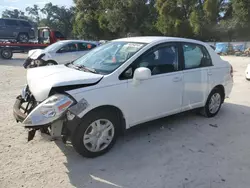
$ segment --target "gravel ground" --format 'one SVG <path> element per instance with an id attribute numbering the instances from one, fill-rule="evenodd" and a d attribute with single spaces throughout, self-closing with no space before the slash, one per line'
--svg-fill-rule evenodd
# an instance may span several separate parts
<path id="1" fill-rule="evenodd" d="M 250 125 L 250 99 L 249 95 L 250 87 L 249 82 L 245 80 L 244 73 L 246 66 L 250 62 L 250 58 L 240 57 L 222 57 L 234 65 L 234 78 L 235 84 L 230 99 L 226 100 L 219 114 L 214 118 L 208 119 L 189 112 L 166 118 L 142 125 L 132 129 L 123 137 L 119 139 L 114 148 L 107 154 L 98 158 L 92 159 L 83 158 L 76 153 L 70 144 L 64 145 L 60 141 L 54 142 L 39 134 L 31 142 L 27 143 L 27 134 L 21 125 L 15 122 L 12 113 L 12 107 L 16 97 L 25 83 L 25 71 L 22 66 L 25 55 L 16 54 L 13 60 L 0 60 L 0 108 L 1 112 L 0 131 L 0 188 L 25 187 L 31 188 L 50 187 L 67 187 L 107 188 L 111 187 L 138 188 L 222 188 L 249 188 L 250 182 Z"/>

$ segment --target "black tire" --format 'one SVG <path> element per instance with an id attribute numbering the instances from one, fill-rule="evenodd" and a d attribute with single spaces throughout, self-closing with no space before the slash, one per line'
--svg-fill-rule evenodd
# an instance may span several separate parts
<path id="1" fill-rule="evenodd" d="M 24 33 L 20 33 L 17 38 L 17 42 L 26 43 L 30 42 L 29 41 L 29 37 L 28 34 Z"/>
<path id="2" fill-rule="evenodd" d="M 216 88 L 212 90 L 207 99 L 206 104 L 201 110 L 201 114 L 208 118 L 216 116 L 218 113 L 224 100 L 223 96 L 224 98 L 224 96 L 221 90 L 217 88 Z M 209 106 L 213 95 L 214 96 L 216 94 L 218 94 L 220 97 L 220 101 L 218 109 L 214 112 L 212 112 L 209 110 Z"/>
<path id="3" fill-rule="evenodd" d="M 86 117 L 84 117 L 82 122 L 74 132 L 71 136 L 72 145 L 78 153 L 84 157 L 90 158 L 94 158 L 102 155 L 109 151 L 113 146 L 115 143 L 120 131 L 119 124 L 119 118 L 116 114 L 106 110 L 100 110 L 96 111 L 86 115 Z M 92 123 L 100 119 L 106 119 L 110 121 L 113 125 L 114 129 L 114 135 L 112 140 L 107 147 L 100 151 L 96 152 L 91 151 L 87 149 L 83 142 L 83 137 L 86 130 L 90 127 L 91 123 Z"/>
<path id="4" fill-rule="evenodd" d="M 1 57 L 4 59 L 11 59 L 13 57 L 13 53 L 11 49 L 5 48 L 1 50 Z"/>

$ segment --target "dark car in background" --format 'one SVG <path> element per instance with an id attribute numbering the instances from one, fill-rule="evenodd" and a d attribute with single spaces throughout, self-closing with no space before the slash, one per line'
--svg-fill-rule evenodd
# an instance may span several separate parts
<path id="1" fill-rule="evenodd" d="M 20 19 L 4 18 L 0 18 L 0 39 L 13 39 L 18 41 L 19 42 L 27 42 L 30 40 L 28 39 L 33 39 L 35 38 L 35 34 L 34 29 L 30 23 L 26 20 Z"/>

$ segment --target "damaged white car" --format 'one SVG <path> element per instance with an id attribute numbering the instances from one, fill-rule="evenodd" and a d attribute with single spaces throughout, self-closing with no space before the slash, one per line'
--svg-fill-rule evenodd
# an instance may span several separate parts
<path id="1" fill-rule="evenodd" d="M 165 37 L 132 37 L 112 41 L 95 48 L 82 57 L 71 63 L 63 65 L 50 66 L 28 69 L 27 74 L 27 86 L 23 89 L 22 94 L 17 97 L 14 107 L 14 116 L 16 120 L 22 122 L 25 128 L 30 129 L 28 139 L 32 140 L 37 129 L 54 137 L 61 137 L 64 142 L 71 141 L 77 152 L 86 157 L 94 157 L 102 155 L 113 146 L 118 136 L 126 129 L 138 124 L 170 115 L 197 108 L 204 116 L 213 117 L 218 113 L 225 98 L 229 97 L 233 84 L 233 73 L 231 65 L 219 57 L 210 46 L 202 42 L 188 39 Z"/>
<path id="2" fill-rule="evenodd" d="M 70 62 L 77 59 L 87 53 L 92 49 L 99 45 L 99 43 L 91 41 L 77 40 L 63 40 L 50 45 L 44 49 L 38 49 L 30 50 L 28 53 L 28 57 L 23 64 L 24 68 L 29 68 L 41 66 L 49 66 L 53 65 L 64 64 Z"/>
<path id="3" fill-rule="evenodd" d="M 246 80 L 250 80 L 250 64 L 248 64 L 246 69 L 245 72 L 245 76 Z"/>

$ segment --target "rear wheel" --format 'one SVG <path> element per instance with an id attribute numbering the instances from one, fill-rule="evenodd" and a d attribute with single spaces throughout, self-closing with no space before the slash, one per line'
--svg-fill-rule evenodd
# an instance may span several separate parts
<path id="1" fill-rule="evenodd" d="M 78 153 L 85 157 L 92 158 L 102 155 L 110 150 L 115 143 L 119 130 L 118 126 L 119 122 L 119 118 L 112 113 L 105 111 L 97 111 L 86 116 L 81 124 L 75 131 L 71 136 L 72 144 Z"/>
<path id="2" fill-rule="evenodd" d="M 221 107 L 221 105 L 224 99 L 223 100 L 223 95 L 221 90 L 216 88 L 215 89 L 214 88 L 208 97 L 206 104 L 201 111 L 201 114 L 207 117 L 214 117 L 219 111 Z"/>
<path id="3" fill-rule="evenodd" d="M 20 33 L 18 36 L 17 40 L 18 42 L 27 43 L 29 41 L 29 37 L 28 34 L 24 33 Z"/>
<path id="4" fill-rule="evenodd" d="M 4 48 L 6 49 L 2 49 L 1 52 L 1 57 L 4 59 L 11 59 L 13 55 L 13 53 L 11 49 L 10 49 Z"/>

